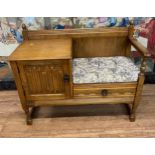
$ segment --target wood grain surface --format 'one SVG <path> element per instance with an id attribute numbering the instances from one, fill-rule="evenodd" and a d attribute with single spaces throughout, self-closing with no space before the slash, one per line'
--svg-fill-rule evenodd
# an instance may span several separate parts
<path id="1" fill-rule="evenodd" d="M 71 39 L 54 39 L 50 40 L 33 40 L 25 41 L 9 56 L 9 60 L 11 61 L 18 60 L 39 60 L 56 59 L 67 59 L 71 58 L 72 53 L 71 52 L 72 47 L 72 43 Z"/>
<path id="2" fill-rule="evenodd" d="M 27 126 L 25 120 L 25 115 L 21 107 L 17 91 L 0 91 L 0 137 L 155 137 L 155 85 L 144 85 L 143 93 L 141 101 L 137 111 L 137 118 L 136 122 L 128 122 L 128 112 L 126 106 L 122 104 L 120 105 L 101 105 L 73 106 L 51 107 L 46 107 L 38 108 L 34 114 L 35 120 L 32 126 Z"/>

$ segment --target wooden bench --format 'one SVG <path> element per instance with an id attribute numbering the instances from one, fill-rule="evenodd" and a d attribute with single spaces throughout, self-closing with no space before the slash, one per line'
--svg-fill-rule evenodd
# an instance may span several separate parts
<path id="1" fill-rule="evenodd" d="M 102 104 L 106 103 L 110 104 L 125 103 L 130 106 L 130 121 L 135 121 L 135 115 L 140 99 L 144 81 L 144 74 L 146 66 L 146 59 L 150 56 L 146 48 L 143 47 L 133 36 L 134 29 L 133 25 L 123 28 L 98 28 L 94 29 L 50 30 L 40 30 L 36 31 L 28 30 L 24 24 L 23 26 L 23 32 L 24 42 L 10 55 L 9 59 L 14 75 L 21 103 L 27 117 L 27 124 L 32 124 L 32 120 L 31 113 L 35 107 L 39 106 L 66 105 Z M 78 84 L 73 82 L 73 59 L 80 58 L 111 57 L 118 56 L 123 56 L 131 58 L 131 44 L 142 54 L 142 64 L 141 62 L 140 72 L 136 81 L 128 82 L 90 83 L 83 83 Z"/>

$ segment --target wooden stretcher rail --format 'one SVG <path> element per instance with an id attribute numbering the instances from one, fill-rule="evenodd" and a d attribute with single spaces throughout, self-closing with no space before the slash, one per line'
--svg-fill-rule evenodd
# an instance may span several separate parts
<path id="1" fill-rule="evenodd" d="M 47 106 L 54 105 L 58 106 L 71 105 L 81 105 L 96 104 L 116 104 L 125 103 L 132 104 L 132 103 L 134 99 L 134 97 L 128 97 L 124 98 L 103 98 L 105 99 L 101 98 L 93 98 L 77 99 L 73 99 L 57 100 L 50 100 L 52 101 L 48 100 L 43 101 L 37 100 L 39 101 L 33 101 L 33 105 L 38 106 L 42 105 Z"/>

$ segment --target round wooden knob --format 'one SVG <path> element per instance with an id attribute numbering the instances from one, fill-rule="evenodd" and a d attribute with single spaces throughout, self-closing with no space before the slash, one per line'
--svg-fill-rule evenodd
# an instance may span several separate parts
<path id="1" fill-rule="evenodd" d="M 107 96 L 108 94 L 108 90 L 104 89 L 102 90 L 101 91 L 101 95 L 103 96 Z"/>

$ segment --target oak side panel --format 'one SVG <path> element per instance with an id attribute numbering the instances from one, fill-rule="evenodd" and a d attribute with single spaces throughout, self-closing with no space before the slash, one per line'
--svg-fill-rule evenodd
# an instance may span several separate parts
<path id="1" fill-rule="evenodd" d="M 15 81 L 18 91 L 19 96 L 21 103 L 22 107 L 26 114 L 28 111 L 28 107 L 25 96 L 21 80 L 18 69 L 17 64 L 15 61 L 10 61 L 10 63 L 13 73 Z"/>

